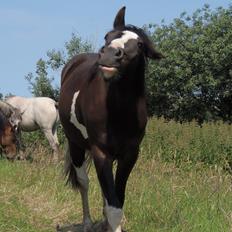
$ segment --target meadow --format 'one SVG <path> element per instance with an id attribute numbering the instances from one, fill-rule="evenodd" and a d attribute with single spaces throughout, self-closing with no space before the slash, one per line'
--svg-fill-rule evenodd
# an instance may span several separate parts
<path id="1" fill-rule="evenodd" d="M 232 126 L 221 122 L 204 124 L 200 127 L 195 122 L 180 124 L 173 121 L 167 122 L 165 120 L 152 118 L 148 124 L 146 135 L 141 146 L 139 159 L 129 179 L 127 189 L 124 211 L 125 215 L 123 220 L 124 228 L 129 232 L 183 231 L 198 232 L 211 232 L 232 231 L 232 178 L 231 174 L 232 154 Z M 0 231 L 9 232 L 54 232 L 57 224 L 62 226 L 74 223 L 81 223 L 82 213 L 80 195 L 72 191 L 69 186 L 65 186 L 65 181 L 62 173 L 63 167 L 63 162 L 56 164 L 49 162 L 51 155 L 45 140 L 41 142 L 41 136 L 26 135 L 26 153 L 30 154 L 30 160 L 10 162 L 2 158 L 0 162 Z M 102 215 L 102 203 L 100 191 L 93 164 L 89 172 L 90 184 L 90 204 L 92 216 L 95 221 L 100 220 Z"/>

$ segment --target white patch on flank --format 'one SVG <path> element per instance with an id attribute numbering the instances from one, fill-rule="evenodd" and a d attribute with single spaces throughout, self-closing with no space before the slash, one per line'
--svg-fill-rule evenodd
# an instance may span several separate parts
<path id="1" fill-rule="evenodd" d="M 121 226 L 121 222 L 123 217 L 123 212 L 121 208 L 116 208 L 108 205 L 108 203 L 106 199 L 105 201 L 106 203 L 104 211 L 106 215 L 108 222 L 112 230 L 112 232 L 122 232 Z"/>
<path id="2" fill-rule="evenodd" d="M 70 122 L 74 124 L 75 127 L 79 130 L 80 130 L 81 133 L 84 138 L 87 139 L 88 137 L 87 131 L 85 126 L 84 126 L 78 121 L 75 113 L 75 109 L 76 101 L 80 91 L 77 91 L 73 96 L 71 108 L 70 117 Z"/>
<path id="3" fill-rule="evenodd" d="M 138 39 L 138 35 L 136 33 L 129 31 L 125 30 L 127 31 L 123 31 L 123 33 L 122 37 L 112 40 L 109 46 L 116 48 L 120 48 L 124 49 L 126 43 L 131 39 Z"/>
<path id="4" fill-rule="evenodd" d="M 74 166 L 77 175 L 77 179 L 80 184 L 79 188 L 81 196 L 82 201 L 83 213 L 83 219 L 84 231 L 93 231 L 91 230 L 92 226 L 92 222 L 89 210 L 88 197 L 88 193 L 89 181 L 86 169 L 87 169 L 88 162 L 89 161 L 85 160 L 82 165 L 82 166 L 78 168 L 79 167 Z M 86 150 L 85 154 L 85 158 L 88 159 L 88 157 L 90 154 L 88 150 Z"/>
<path id="5" fill-rule="evenodd" d="M 86 189 L 88 188 L 89 181 L 86 169 L 86 161 L 84 161 L 84 162 L 80 168 L 79 168 L 75 166 L 74 165 L 78 178 L 78 180 L 82 186 Z M 85 154 L 85 155 L 87 154 L 88 155 L 87 150 Z"/>

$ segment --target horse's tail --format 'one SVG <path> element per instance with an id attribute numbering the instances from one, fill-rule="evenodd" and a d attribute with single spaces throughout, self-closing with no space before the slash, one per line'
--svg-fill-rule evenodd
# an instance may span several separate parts
<path id="1" fill-rule="evenodd" d="M 67 142 L 66 147 L 64 169 L 64 173 L 67 178 L 66 184 L 71 184 L 72 188 L 77 190 L 79 188 L 80 184 L 78 181 L 77 175 L 74 164 L 73 163 L 70 155 L 70 151 L 68 143 Z"/>
<path id="2" fill-rule="evenodd" d="M 76 170 L 71 158 L 70 151 L 68 143 L 66 143 L 66 150 L 65 159 L 64 174 L 67 179 L 66 184 L 71 184 L 72 188 L 76 190 L 79 189 L 80 185 L 80 177 L 78 178 Z M 90 168 L 92 161 L 92 157 L 88 151 L 86 154 L 85 160 L 83 165 L 85 165 L 85 169 L 86 174 L 87 174 Z"/>
<path id="3" fill-rule="evenodd" d="M 60 119 L 59 116 L 59 102 L 56 102 L 55 100 L 54 105 L 57 112 L 56 124 L 57 123 L 58 123 Z"/>
<path id="4" fill-rule="evenodd" d="M 59 107 L 59 102 L 55 102 L 55 106 L 57 110 Z"/>

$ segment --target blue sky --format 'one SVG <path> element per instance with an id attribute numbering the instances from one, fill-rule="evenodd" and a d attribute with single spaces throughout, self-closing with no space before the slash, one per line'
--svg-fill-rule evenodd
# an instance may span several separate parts
<path id="1" fill-rule="evenodd" d="M 54 49 L 62 49 L 65 42 L 69 40 L 72 32 L 78 33 L 82 38 L 90 41 L 95 44 L 97 50 L 106 32 L 111 29 L 115 14 L 124 4 L 127 8 L 126 13 L 126 23 L 133 24 L 140 27 L 145 24 L 152 23 L 160 24 L 162 19 L 169 23 L 184 11 L 190 14 L 207 3 L 214 9 L 219 6 L 228 7 L 232 0 L 146 0 L 142 1 L 128 0 L 100 0 L 96 1 L 84 0 L 42 0 L 38 1 L 24 0 L 15 0 L 13 1 L 0 1 L 0 27 L 1 31 L 0 38 L 0 68 L 1 72 L 0 79 L 0 93 L 6 94 L 9 93 L 22 96 L 31 96 L 30 92 L 28 88 L 28 83 L 25 79 L 25 75 L 35 71 L 35 65 L 39 58 L 45 58 L 47 50 Z M 59 85 L 60 77 L 58 73 L 55 77 L 55 84 Z"/>

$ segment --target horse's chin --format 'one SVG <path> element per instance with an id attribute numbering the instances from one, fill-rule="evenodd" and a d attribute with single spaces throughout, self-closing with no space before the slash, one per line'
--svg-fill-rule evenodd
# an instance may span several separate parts
<path id="1" fill-rule="evenodd" d="M 103 74 L 103 76 L 105 80 L 109 80 L 118 75 L 118 69 L 115 67 L 110 67 L 101 65 L 99 66 Z"/>
<path id="2" fill-rule="evenodd" d="M 11 157 L 10 157 L 6 155 L 6 158 L 7 160 L 12 162 L 15 161 L 16 157 L 17 156 Z"/>

